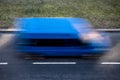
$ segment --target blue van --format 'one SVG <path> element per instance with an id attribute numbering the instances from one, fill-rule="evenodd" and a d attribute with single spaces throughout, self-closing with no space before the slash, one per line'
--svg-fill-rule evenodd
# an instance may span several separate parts
<path id="1" fill-rule="evenodd" d="M 97 32 L 94 28 L 93 30 L 91 23 L 89 22 L 85 19 L 81 18 L 68 18 L 50 17 L 41 17 L 39 18 L 17 18 L 15 21 L 15 25 L 19 30 L 20 28 L 20 32 L 18 32 L 18 43 L 17 41 L 19 51 L 27 53 L 31 53 L 38 54 L 46 56 L 78 56 L 88 54 L 86 55 L 96 54 L 100 54 L 105 52 L 109 50 L 110 48 L 110 40 L 107 34 L 105 33 Z"/>

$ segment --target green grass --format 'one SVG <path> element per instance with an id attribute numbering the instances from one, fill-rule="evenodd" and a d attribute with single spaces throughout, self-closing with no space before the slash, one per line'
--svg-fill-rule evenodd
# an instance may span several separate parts
<path id="1" fill-rule="evenodd" d="M 3 28 L 7 27 L 11 27 L 13 26 L 12 22 L 13 23 L 14 18 L 19 17 L 77 17 L 86 18 L 92 22 L 95 28 L 120 28 L 120 0 L 0 0 L 0 27 Z"/>

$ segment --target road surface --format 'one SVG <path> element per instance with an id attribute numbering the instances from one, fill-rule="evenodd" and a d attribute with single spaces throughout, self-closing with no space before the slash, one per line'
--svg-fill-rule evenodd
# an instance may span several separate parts
<path id="1" fill-rule="evenodd" d="M 35 55 L 31 57 L 30 55 L 21 53 L 16 51 L 14 45 L 15 45 L 14 40 L 14 35 L 12 34 L 6 34 L 5 37 L 1 37 L 0 40 L 4 40 L 2 39 L 5 38 L 5 43 L 3 43 L 4 41 L 1 43 L 0 44 L 4 44 L 1 46 L 0 47 L 0 80 L 120 80 L 120 40 L 120 33 L 112 32 L 113 33 L 109 33 L 113 44 L 112 44 L 113 46 L 110 52 L 106 53 L 100 57 L 63 57 L 59 58 L 55 57 L 54 58 L 50 57 L 43 57 L 35 56 Z M 9 38 L 6 38 L 7 37 Z"/>

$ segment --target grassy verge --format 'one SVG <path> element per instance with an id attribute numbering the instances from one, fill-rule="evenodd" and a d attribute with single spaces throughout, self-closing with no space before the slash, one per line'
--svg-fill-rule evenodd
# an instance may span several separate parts
<path id="1" fill-rule="evenodd" d="M 11 27 L 12 27 L 14 18 L 19 17 L 77 17 L 86 18 L 92 22 L 95 28 L 120 28 L 120 4 L 120 0 L 0 0 L 0 28 Z"/>

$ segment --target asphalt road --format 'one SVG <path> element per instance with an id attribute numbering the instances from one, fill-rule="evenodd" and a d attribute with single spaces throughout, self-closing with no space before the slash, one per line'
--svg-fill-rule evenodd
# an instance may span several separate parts
<path id="1" fill-rule="evenodd" d="M 35 55 L 31 57 L 31 56 L 27 54 L 23 54 L 16 51 L 14 47 L 15 43 L 14 42 L 14 35 L 12 34 L 6 34 L 5 36 L 1 37 L 0 38 L 2 46 L 0 46 L 0 80 L 120 80 L 120 58 L 120 33 L 118 33 L 112 32 L 114 33 L 109 33 L 113 44 L 112 44 L 113 46 L 110 52 L 106 53 L 100 57 L 64 57 L 60 58 L 54 57 L 55 58 L 49 57 L 43 57 L 35 56 Z M 5 38 L 4 40 L 2 39 Z"/>

